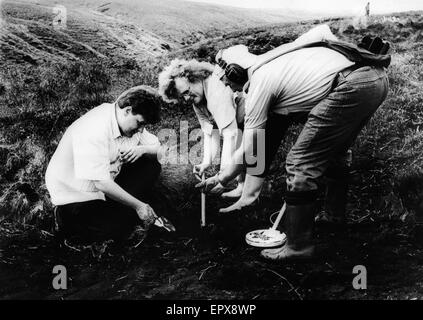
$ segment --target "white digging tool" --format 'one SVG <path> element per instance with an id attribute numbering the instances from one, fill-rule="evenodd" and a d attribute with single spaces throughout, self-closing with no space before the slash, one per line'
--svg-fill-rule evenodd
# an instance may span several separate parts
<path id="1" fill-rule="evenodd" d="M 204 192 L 202 190 L 201 195 L 201 227 L 205 227 L 206 225 L 206 196 Z M 201 180 L 203 183 L 205 180 L 205 175 L 203 172 Z"/>
<path id="2" fill-rule="evenodd" d="M 267 248 L 279 246 L 284 244 L 286 240 L 286 235 L 277 230 L 277 228 L 285 212 L 286 208 L 286 204 L 285 202 L 279 213 L 272 227 L 268 229 L 264 229 L 252 231 L 246 234 L 245 239 L 248 244 L 255 247 L 269 247 Z"/>

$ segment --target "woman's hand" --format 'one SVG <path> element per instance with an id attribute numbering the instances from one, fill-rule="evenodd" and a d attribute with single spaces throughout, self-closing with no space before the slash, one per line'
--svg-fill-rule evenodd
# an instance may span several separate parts
<path id="1" fill-rule="evenodd" d="M 195 188 L 198 188 L 202 189 L 203 192 L 207 193 L 211 191 L 219 184 L 218 175 L 215 175 L 201 182 L 196 185 L 195 184 Z"/>
<path id="2" fill-rule="evenodd" d="M 120 151 L 120 158 L 123 163 L 133 163 L 141 157 L 145 152 L 143 146 L 134 146 L 136 147 L 132 147 L 125 151 Z"/>
<path id="3" fill-rule="evenodd" d="M 194 165 L 193 169 L 193 173 L 196 175 L 197 179 L 201 180 L 201 178 L 205 171 L 211 164 L 209 163 L 204 163 L 204 162 L 199 165 Z"/>
<path id="4" fill-rule="evenodd" d="M 220 195 L 221 194 L 227 190 L 221 183 L 219 183 L 209 192 L 212 194 Z"/>

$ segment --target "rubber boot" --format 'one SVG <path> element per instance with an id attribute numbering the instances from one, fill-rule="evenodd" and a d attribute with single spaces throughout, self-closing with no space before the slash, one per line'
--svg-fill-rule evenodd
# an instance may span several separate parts
<path id="1" fill-rule="evenodd" d="M 309 259 L 313 257 L 314 251 L 313 239 L 314 219 L 316 208 L 316 202 L 314 201 L 310 203 L 297 205 L 293 205 L 287 204 L 285 221 L 286 227 L 285 233 L 287 237 L 285 245 L 279 248 L 269 249 L 262 250 L 261 254 L 265 259 L 284 261 L 302 259 Z"/>
<path id="2" fill-rule="evenodd" d="M 345 223 L 346 219 L 346 209 L 348 188 L 348 184 L 347 179 L 339 179 L 327 178 L 325 197 L 324 207 L 322 211 L 316 216 L 315 221 L 321 223 L 341 224 Z"/>

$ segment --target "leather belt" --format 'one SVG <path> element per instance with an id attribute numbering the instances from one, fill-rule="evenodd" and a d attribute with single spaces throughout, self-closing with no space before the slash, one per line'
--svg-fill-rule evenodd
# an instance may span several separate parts
<path id="1" fill-rule="evenodd" d="M 357 64 L 355 64 L 342 70 L 338 72 L 332 85 L 332 90 L 339 84 L 340 78 L 339 80 L 339 75 L 342 75 L 343 78 L 345 78 L 350 74 L 361 67 L 363 67 Z"/>
<path id="2" fill-rule="evenodd" d="M 358 69 L 362 67 L 362 65 L 360 65 L 356 63 L 357 64 L 355 64 L 340 71 L 339 73 L 343 75 L 343 77 L 346 77 L 353 72 Z"/>

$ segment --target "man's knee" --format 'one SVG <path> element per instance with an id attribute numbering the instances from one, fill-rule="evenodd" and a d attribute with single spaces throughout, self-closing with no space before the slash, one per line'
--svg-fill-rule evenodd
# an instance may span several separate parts
<path id="1" fill-rule="evenodd" d="M 322 170 L 318 166 L 314 166 L 310 163 L 305 162 L 295 156 L 295 154 L 291 151 L 288 155 L 286 159 L 286 168 L 287 176 L 286 180 L 287 186 L 287 191 L 294 192 L 303 192 L 317 190 L 318 188 L 318 181 L 322 175 Z"/>
<path id="2" fill-rule="evenodd" d="M 294 174 L 288 174 L 286 182 L 287 184 L 287 191 L 294 192 L 302 192 L 313 191 L 318 189 L 318 179 L 301 173 L 296 173 Z"/>
<path id="3" fill-rule="evenodd" d="M 102 241 L 112 239 L 120 239 L 128 236 L 140 221 L 137 214 L 131 209 L 112 200 L 103 201 L 102 199 L 78 203 L 73 203 L 62 206 L 58 206 L 55 211 L 55 221 L 58 227 L 56 234 L 60 240 L 66 239 L 78 243 L 87 243 L 97 241 Z"/>

